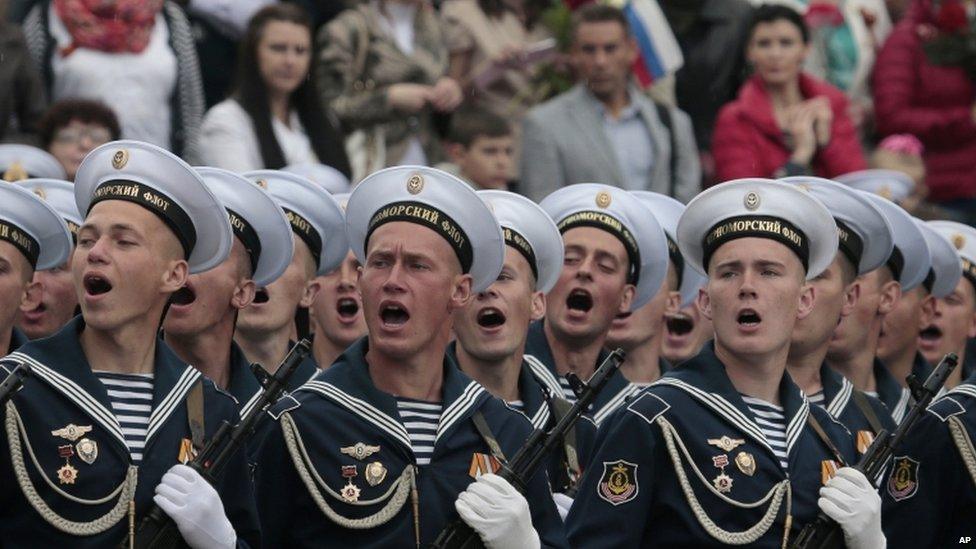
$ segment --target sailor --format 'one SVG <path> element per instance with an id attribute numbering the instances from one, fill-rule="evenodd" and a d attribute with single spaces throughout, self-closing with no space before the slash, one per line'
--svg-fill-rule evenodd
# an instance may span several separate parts
<path id="1" fill-rule="evenodd" d="M 973 442 L 976 438 L 976 375 L 972 375 L 946 393 L 926 410 L 895 453 L 882 488 L 884 511 L 884 528 L 891 548 L 946 547 L 969 543 L 976 535 L 976 453 Z M 930 225 L 950 240 L 962 258 L 963 276 L 947 297 L 938 299 L 937 310 L 958 308 L 957 321 L 970 326 L 976 310 L 976 230 L 963 224 L 944 221 L 931 221 Z M 954 353 L 965 344 L 965 337 L 956 337 L 955 347 L 946 347 Z"/>
<path id="2" fill-rule="evenodd" d="M 697 296 L 697 289 L 694 297 L 691 302 L 684 303 L 679 311 L 666 313 L 662 341 L 661 357 L 671 365 L 676 366 L 695 356 L 707 342 L 711 340 L 714 334 L 711 321 L 702 316 L 695 303 Z"/>
<path id="3" fill-rule="evenodd" d="M 468 305 L 454 314 L 456 341 L 449 345 L 448 354 L 456 360 L 461 370 L 511 407 L 525 414 L 536 428 L 548 429 L 565 415 L 571 406 L 563 397 L 559 382 L 549 369 L 523 354 L 529 322 L 543 318 L 545 311 L 545 294 L 556 283 L 563 265 L 562 239 L 553 221 L 537 204 L 522 196 L 507 191 L 485 190 L 477 193 L 489 206 L 502 228 L 506 245 L 504 264 L 496 280 L 484 291 L 477 294 Z M 573 501 L 562 492 L 574 491 L 581 472 L 586 467 L 596 429 L 595 424 L 584 416 L 578 422 L 575 429 L 562 441 L 561 450 L 553 453 L 549 462 L 549 476 L 562 517 Z"/>
<path id="4" fill-rule="evenodd" d="M 721 184 L 704 191 L 689 203 L 677 226 L 677 243 L 688 266 L 708 275 L 708 285 L 699 293 L 698 306 L 715 326 L 715 339 L 699 355 L 666 374 L 603 422 L 598 436 L 596 450 L 567 521 L 570 542 L 575 548 L 748 545 L 758 547 L 779 547 L 817 516 L 818 506 L 841 524 L 848 548 L 884 547 L 880 526 L 880 498 L 868 480 L 856 470 L 838 465 L 853 460 L 854 448 L 848 432 L 819 407 L 811 406 L 784 370 L 795 321 L 809 315 L 816 296 L 808 281 L 823 271 L 836 257 L 838 237 L 834 220 L 819 201 L 795 187 L 765 179 L 744 179 Z"/>
<path id="5" fill-rule="evenodd" d="M 365 335 L 367 330 L 362 311 L 362 300 L 356 285 L 360 263 L 350 248 L 338 268 L 327 274 L 317 277 L 319 289 L 309 309 L 309 318 L 312 332 L 315 336 L 313 342 L 313 356 L 316 363 L 322 369 L 326 369 L 353 343 Z M 344 211 L 350 194 L 334 194 L 335 198 Z"/>
<path id="6" fill-rule="evenodd" d="M 816 299 L 812 312 L 795 323 L 787 361 L 787 372 L 812 403 L 824 408 L 854 435 L 858 452 L 864 453 L 882 429 L 892 432 L 896 426 L 890 412 L 880 400 L 855 388 L 850 381 L 826 365 L 825 360 L 832 337 L 839 322 L 855 311 L 860 291 L 860 276 L 879 268 L 890 256 L 894 243 L 891 227 L 882 211 L 860 192 L 829 180 L 814 177 L 798 176 L 781 179 L 810 194 L 824 204 L 835 220 L 838 237 L 838 249 L 829 267 L 808 282 L 814 289 Z"/>
<path id="7" fill-rule="evenodd" d="M 946 382 L 946 388 L 952 388 L 971 373 L 965 369 L 973 357 L 967 356 L 967 338 L 976 337 L 976 259 L 976 229 L 960 223 L 949 221 L 929 221 L 928 225 L 950 240 L 961 258 L 962 268 L 962 276 L 955 288 L 944 297 L 936 300 L 933 319 L 930 325 L 925 328 L 920 339 L 920 347 L 928 362 L 934 365 L 948 352 L 959 354 L 960 366 Z"/>
<path id="8" fill-rule="evenodd" d="M 299 308 L 309 308 L 320 288 L 316 276 L 324 275 L 338 268 L 348 252 L 348 242 L 345 236 L 343 212 L 337 201 L 321 187 L 301 176 L 276 170 L 258 170 L 242 175 L 265 189 L 284 211 L 293 231 L 294 252 L 291 262 L 285 272 L 270 284 L 258 287 L 255 299 L 239 316 L 234 339 L 250 361 L 259 363 L 272 374 L 296 342 L 295 318 Z M 316 374 L 318 367 L 310 356 L 303 361 L 289 383 L 289 390 L 295 389 Z"/>
<path id="9" fill-rule="evenodd" d="M 669 262 L 666 279 L 652 299 L 636 310 L 618 314 L 611 325 L 606 344 L 608 348 L 620 347 L 628 353 L 620 371 L 632 385 L 631 395 L 623 394 L 612 403 L 604 406 L 595 419 L 599 422 L 625 403 L 626 399 L 659 378 L 671 366 L 660 356 L 664 331 L 665 315 L 669 312 L 676 314 L 682 303 L 693 301 L 704 278 L 693 269 L 687 268 L 675 241 L 675 232 L 678 220 L 685 207 L 682 203 L 666 195 L 645 191 L 632 191 L 633 195 L 647 207 L 664 230 L 667 241 Z"/>
<path id="10" fill-rule="evenodd" d="M 56 158 L 45 150 L 30 145 L 18 144 L 0 144 L 0 179 L 10 182 L 15 182 L 27 179 L 38 178 L 64 180 L 68 177 L 63 167 Z"/>
<path id="11" fill-rule="evenodd" d="M 556 223 L 564 239 L 564 265 L 559 279 L 547 296 L 546 317 L 530 326 L 525 352 L 544 365 L 560 380 L 565 398 L 573 403 L 577 398 L 565 375 L 572 373 L 585 382 L 606 357 L 604 346 L 612 322 L 619 314 L 637 310 L 653 298 L 664 282 L 668 269 L 666 237 L 657 220 L 635 196 L 623 189 L 595 183 L 587 183 L 563 187 L 545 198 L 540 205 Z M 613 377 L 599 394 L 590 412 L 596 418 L 605 406 L 628 396 L 635 390 L 623 375 Z"/>
<path id="12" fill-rule="evenodd" d="M 72 238 L 72 248 L 63 263 L 44 270 L 34 271 L 32 290 L 28 293 L 29 299 L 21 304 L 17 326 L 28 339 L 36 339 L 52 335 L 58 331 L 72 318 L 77 315 L 78 302 L 71 276 L 69 261 L 76 237 L 78 228 L 82 222 L 82 218 L 75 205 L 73 184 L 66 181 L 54 179 L 28 179 L 16 183 L 30 191 L 53 207 L 66 223 Z"/>
<path id="13" fill-rule="evenodd" d="M 859 295 L 851 314 L 842 318 L 835 330 L 828 349 L 826 361 L 829 366 L 849 380 L 855 388 L 880 399 L 888 409 L 897 425 L 903 418 L 910 403 L 911 393 L 896 379 L 876 356 L 876 352 L 884 317 L 895 309 L 903 292 L 909 291 L 922 284 L 930 269 L 931 261 L 925 238 L 908 213 L 895 203 L 876 194 L 859 191 L 881 210 L 890 225 L 894 244 L 891 253 L 882 266 L 858 277 Z"/>
<path id="14" fill-rule="evenodd" d="M 216 168 L 194 168 L 210 190 L 223 204 L 235 237 L 228 258 L 217 266 L 205 272 L 189 276 L 186 284 L 173 295 L 163 326 L 165 341 L 179 357 L 199 370 L 217 385 L 235 397 L 245 414 L 252 399 L 263 389 L 250 369 L 250 363 L 233 339 L 235 323 L 241 311 L 253 301 L 256 288 L 268 286 L 281 275 L 291 263 L 293 252 L 292 232 L 283 211 L 265 191 L 250 181 L 232 172 Z"/>
<path id="15" fill-rule="evenodd" d="M 485 203 L 463 181 L 431 167 L 403 166 L 377 171 L 358 184 L 347 203 L 346 223 L 350 245 L 363 266 L 358 281 L 369 334 L 345 351 L 332 365 L 279 404 L 271 413 L 276 420 L 257 456 L 257 493 L 266 547 L 318 547 L 326 540 L 339 540 L 350 546 L 429 546 L 443 528 L 460 516 L 489 548 L 565 546 L 564 532 L 543 469 L 525 481 L 524 496 L 496 473 L 502 461 L 513 456 L 529 435 L 532 423 L 461 372 L 445 352 L 451 333 L 453 314 L 497 280 L 506 252 L 501 228 Z"/>
<path id="16" fill-rule="evenodd" d="M 912 374 L 921 382 L 928 378 L 932 367 L 919 349 L 919 333 L 934 325 L 937 300 L 945 298 L 955 290 L 962 276 L 960 257 L 949 239 L 921 220 L 913 219 L 925 238 L 931 258 L 931 268 L 922 284 L 902 294 L 897 306 L 884 317 L 877 352 L 877 356 L 897 380 L 907 387 L 906 379 Z"/>
<path id="17" fill-rule="evenodd" d="M 73 246 L 70 233 L 60 213 L 36 194 L 20 186 L 0 181 L 0 343 L 0 352 L 7 354 L 14 351 L 28 341 L 28 337 L 14 326 L 20 309 L 35 310 L 41 303 L 42 294 L 39 282 L 32 279 L 38 271 L 55 268 L 68 260 Z"/>
<path id="18" fill-rule="evenodd" d="M 126 542 L 154 502 L 174 520 L 185 542 L 193 548 L 229 547 L 259 542 L 252 489 L 244 454 L 233 456 L 213 486 L 186 464 L 224 421 L 236 422 L 239 412 L 233 399 L 176 356 L 157 335 L 168 299 L 185 283 L 189 274 L 206 271 L 224 262 L 234 238 L 224 208 L 189 165 L 163 149 L 137 141 L 115 141 L 94 149 L 79 167 L 74 187 L 77 209 L 86 214 L 70 266 L 83 313 L 52 337 L 28 343 L 0 362 L 7 372 L 20 362 L 32 367 L 32 374 L 6 407 L 0 466 L 0 537 L 5 547 L 107 547 Z M 60 218 L 64 251 L 70 248 L 70 237 Z"/>

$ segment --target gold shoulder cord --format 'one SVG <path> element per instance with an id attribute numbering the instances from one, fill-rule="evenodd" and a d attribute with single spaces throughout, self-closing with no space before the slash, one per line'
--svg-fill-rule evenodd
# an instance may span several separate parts
<path id="1" fill-rule="evenodd" d="M 975 486 L 976 486 L 976 452 L 972 441 L 961 420 L 953 416 L 948 419 L 950 432 L 968 472 Z"/>
<path id="2" fill-rule="evenodd" d="M 343 503 L 356 506 L 369 506 L 389 500 L 386 505 L 373 515 L 357 519 L 352 519 L 341 515 L 330 506 L 322 494 L 323 491 L 337 501 L 343 501 L 340 495 L 329 487 L 314 469 L 296 424 L 288 412 L 281 415 L 280 421 L 287 449 L 294 463 L 297 472 L 316 504 L 326 517 L 340 526 L 350 529 L 368 529 L 377 527 L 389 521 L 403 508 L 414 486 L 415 466 L 407 466 L 401 475 L 382 496 L 369 500 Z M 413 507 L 417 507 L 416 496 Z"/>
<path id="3" fill-rule="evenodd" d="M 789 480 L 784 480 L 778 483 L 760 500 L 750 503 L 739 502 L 726 496 L 714 488 L 694 463 L 684 443 L 671 423 L 662 416 L 657 418 L 656 423 L 661 427 L 665 442 L 682 490 L 691 509 L 696 518 L 709 535 L 727 545 L 746 545 L 754 542 L 764 535 L 774 523 L 785 496 L 787 500 L 784 539 L 782 544 L 785 548 L 792 520 L 791 513 L 791 489 Z M 722 529 L 706 514 L 705 510 L 696 496 L 686 473 L 682 461 L 682 454 L 700 480 L 713 494 L 732 506 L 743 509 L 755 509 L 770 501 L 766 512 L 759 522 L 748 529 L 740 532 L 732 532 Z"/>
<path id="4" fill-rule="evenodd" d="M 62 490 L 52 482 L 42 470 L 28 438 L 21 418 L 14 404 L 8 401 L 6 408 L 6 416 L 5 427 L 15 476 L 26 498 L 33 508 L 51 525 L 61 531 L 74 536 L 90 536 L 104 532 L 118 524 L 130 510 L 137 484 L 138 467 L 130 465 L 122 483 L 108 495 L 100 499 L 90 500 L 76 497 Z M 86 522 L 71 521 L 55 513 L 39 494 L 29 476 L 22 450 L 22 440 L 35 468 L 51 489 L 60 496 L 79 504 L 91 506 L 104 504 L 117 497 L 116 505 L 104 515 L 92 521 Z"/>

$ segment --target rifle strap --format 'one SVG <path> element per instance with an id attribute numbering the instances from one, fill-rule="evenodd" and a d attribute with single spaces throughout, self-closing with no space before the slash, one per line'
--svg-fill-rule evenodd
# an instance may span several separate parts
<path id="1" fill-rule="evenodd" d="M 852 393 L 853 401 L 856 406 L 866 418 L 873 432 L 876 435 L 882 431 L 883 427 L 878 417 L 863 391 L 855 389 Z"/>
<path id="2" fill-rule="evenodd" d="M 204 408 L 203 384 L 202 378 L 197 380 L 186 396 L 188 423 L 195 456 L 202 451 L 205 445 L 205 431 Z"/>
<path id="3" fill-rule="evenodd" d="M 472 421 L 479 434 L 488 446 L 493 457 L 503 464 L 507 463 L 506 458 L 496 438 L 488 425 L 486 420 L 480 410 L 472 413 Z"/>
<path id="4" fill-rule="evenodd" d="M 808 424 L 834 456 L 840 466 L 845 466 L 846 462 L 834 443 L 828 436 L 813 413 L 811 411 L 807 416 L 807 422 Z"/>
<path id="5" fill-rule="evenodd" d="M 976 486 L 976 450 L 968 432 L 962 422 L 958 417 L 953 416 L 948 419 L 949 429 L 954 442 L 958 449 L 963 462 L 975 486 Z"/>
<path id="6" fill-rule="evenodd" d="M 577 449 L 576 432 L 575 428 L 571 428 L 563 437 L 564 461 L 568 476 L 568 488 L 574 488 L 578 483 L 581 473 L 581 468 L 579 462 Z M 556 397 L 549 400 L 551 410 L 553 413 L 556 424 L 571 411 L 573 405 L 564 399 Z"/>

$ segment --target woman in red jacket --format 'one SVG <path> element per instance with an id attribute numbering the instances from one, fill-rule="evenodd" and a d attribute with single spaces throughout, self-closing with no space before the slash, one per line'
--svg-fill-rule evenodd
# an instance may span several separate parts
<path id="1" fill-rule="evenodd" d="M 712 141 L 718 181 L 747 177 L 777 177 L 811 174 L 829 178 L 845 173 L 866 168 L 863 152 L 854 127 L 847 114 L 848 101 L 840 90 L 802 73 L 802 65 L 808 51 L 808 31 L 800 14 L 784 5 L 766 4 L 756 10 L 750 27 L 746 56 L 754 71 L 754 76 L 743 85 L 736 100 L 724 106 L 718 116 Z"/>
<path id="2" fill-rule="evenodd" d="M 933 5 L 932 0 L 915 0 L 902 21 L 897 25 L 879 53 L 873 76 L 874 98 L 878 131 L 882 134 L 909 133 L 919 138 L 924 146 L 923 160 L 926 166 L 926 183 L 930 190 L 929 199 L 958 213 L 960 219 L 972 223 L 976 217 L 976 133 L 974 98 L 976 87 L 963 66 L 942 64 L 938 65 L 929 58 L 924 48 L 927 41 L 936 44 L 947 34 L 971 32 L 962 2 L 945 0 Z"/>

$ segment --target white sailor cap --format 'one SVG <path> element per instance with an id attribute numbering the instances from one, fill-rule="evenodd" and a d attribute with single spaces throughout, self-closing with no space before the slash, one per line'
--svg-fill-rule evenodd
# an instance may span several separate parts
<path id="1" fill-rule="evenodd" d="M 78 229 L 83 222 L 83 218 L 79 212 L 74 197 L 74 184 L 65 180 L 40 178 L 18 181 L 16 184 L 29 190 L 41 198 L 55 209 L 65 221 L 73 238 L 76 239 Z"/>
<path id="2" fill-rule="evenodd" d="M 75 198 L 78 209 L 86 217 L 93 206 L 104 200 L 119 200 L 135 203 L 155 214 L 173 231 L 182 246 L 191 274 L 207 271 L 223 262 L 229 254 L 233 241 L 232 230 L 223 205 L 205 184 L 196 171 L 177 156 L 155 145 L 135 140 L 121 140 L 103 144 L 90 152 L 79 166 L 75 179 Z"/>
<path id="3" fill-rule="evenodd" d="M 678 221 L 685 209 L 685 205 L 672 197 L 658 193 L 646 191 L 631 191 L 631 194 L 637 197 L 641 203 L 648 207 L 664 231 L 666 237 L 669 257 L 678 277 L 682 306 L 689 304 L 696 298 L 698 291 L 707 281 L 700 273 L 686 265 L 683 255 L 677 245 L 676 234 Z"/>
<path id="4" fill-rule="evenodd" d="M 895 278 L 901 285 L 902 291 L 909 291 L 923 282 L 931 265 L 931 260 L 925 239 L 920 230 L 906 211 L 892 201 L 874 193 L 859 191 L 881 210 L 888 220 L 891 227 L 894 240 L 894 246 L 890 255 L 885 263 L 892 272 Z"/>
<path id="5" fill-rule="evenodd" d="M 913 221 L 920 229 L 926 241 L 931 260 L 931 266 L 923 283 L 926 290 L 933 296 L 937 298 L 942 298 L 950 294 L 956 287 L 962 275 L 961 265 L 962 261 L 954 246 L 950 240 L 950 236 L 939 232 L 936 228 L 917 218 L 912 217 Z"/>
<path id="6" fill-rule="evenodd" d="M 51 205 L 26 188 L 0 180 L 0 241 L 8 242 L 24 255 L 34 270 L 47 270 L 63 264 L 68 259 L 73 247 L 71 235 L 63 218 Z"/>
<path id="7" fill-rule="evenodd" d="M 537 291 L 548 293 L 557 282 L 563 266 L 563 242 L 559 231 L 550 217 L 539 205 L 522 195 L 500 190 L 484 190 L 476 192 L 489 206 L 502 229 L 506 245 L 511 247 L 521 254 L 528 262 L 535 278 Z"/>
<path id="8" fill-rule="evenodd" d="M 256 170 L 241 175 L 265 189 L 284 211 L 293 231 L 308 247 L 317 266 L 316 276 L 321 276 L 327 274 L 340 266 L 348 251 L 348 243 L 345 232 L 343 212 L 337 201 L 321 187 L 304 177 L 279 170 Z"/>
<path id="9" fill-rule="evenodd" d="M 822 202 L 834 218 L 837 226 L 839 250 L 851 263 L 859 275 L 869 272 L 883 265 L 890 256 L 894 245 L 892 229 L 887 219 L 880 209 L 860 193 L 847 186 L 824 178 L 805 176 L 796 176 L 780 179 L 785 183 L 793 184 L 806 191 Z"/>
<path id="10" fill-rule="evenodd" d="M 346 192 L 344 193 L 337 193 L 332 195 L 337 202 L 340 206 L 344 215 L 351 193 Z"/>
<path id="11" fill-rule="evenodd" d="M 226 209 L 234 236 L 240 240 L 249 255 L 254 283 L 259 287 L 267 286 L 284 273 L 291 261 L 294 247 L 290 225 L 283 211 L 273 199 L 261 188 L 242 176 L 226 170 L 210 167 L 196 167 L 197 171 L 210 189 L 221 201 Z"/>
<path id="12" fill-rule="evenodd" d="M 473 276 L 472 288 L 474 292 L 482 292 L 495 281 L 503 266 L 505 250 L 502 229 L 486 204 L 467 183 L 439 169 L 417 166 L 398 166 L 377 171 L 363 179 L 352 192 L 346 208 L 347 232 L 352 249 L 357 258 L 364 264 L 368 241 L 373 231 L 385 223 L 400 221 L 413 223 L 429 228 L 442 237 L 453 249 L 460 262 L 462 271 Z"/>
<path id="13" fill-rule="evenodd" d="M 947 237 L 961 258 L 962 273 L 976 289 L 976 229 L 968 225 L 956 222 L 939 220 L 926 222 L 928 225 Z"/>
<path id="14" fill-rule="evenodd" d="M 908 197 L 916 185 L 910 176 L 897 170 L 881 169 L 868 169 L 848 173 L 834 178 L 838 182 L 862 191 L 873 193 L 893 201 L 898 202 Z"/>
<path id="15" fill-rule="evenodd" d="M 349 179 L 342 172 L 328 165 L 316 163 L 301 163 L 289 165 L 280 170 L 301 176 L 315 183 L 326 190 L 331 194 L 349 193 L 351 185 Z"/>
<path id="16" fill-rule="evenodd" d="M 685 258 L 694 268 L 707 275 L 707 267 L 712 254 L 722 245 L 732 240 L 747 237 L 766 238 L 783 244 L 798 256 L 806 271 L 806 280 L 814 278 L 830 265 L 838 250 L 837 226 L 831 214 L 820 201 L 797 187 L 769 179 L 750 178 L 729 181 L 707 189 L 694 198 L 687 206 L 679 221 L 677 230 L 678 244 Z"/>
<path id="17" fill-rule="evenodd" d="M 44 150 L 33 146 L 20 144 L 0 144 L 0 179 L 12 182 L 33 178 L 62 179 L 67 177 L 65 170 L 58 160 L 52 155 Z"/>
<path id="18" fill-rule="evenodd" d="M 543 199 L 540 205 L 556 223 L 561 234 L 573 228 L 585 226 L 601 229 L 613 235 L 623 244 L 630 262 L 630 270 L 628 282 L 635 285 L 636 291 L 630 310 L 636 310 L 646 303 L 658 292 L 667 272 L 667 243 L 664 231 L 653 215 L 648 215 L 647 209 L 629 192 L 619 188 L 597 183 L 581 183 L 563 187 Z"/>

